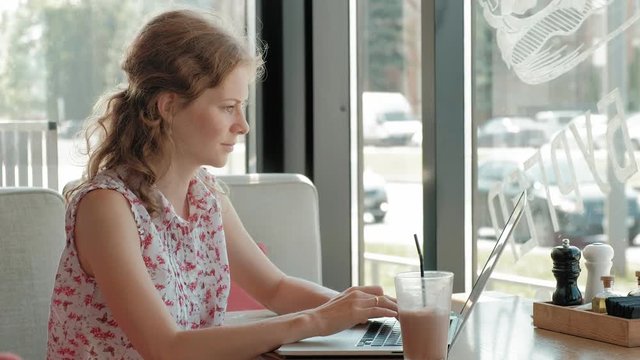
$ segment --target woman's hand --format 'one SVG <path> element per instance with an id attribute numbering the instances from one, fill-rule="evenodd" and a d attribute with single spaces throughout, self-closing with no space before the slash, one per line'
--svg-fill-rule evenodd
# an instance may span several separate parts
<path id="1" fill-rule="evenodd" d="M 384 317 L 397 317 L 397 307 L 395 299 L 384 295 L 381 287 L 377 286 L 359 286 L 357 287 L 352 287 L 339 294 L 324 304 L 307 312 L 313 316 L 315 321 L 318 326 L 319 335 L 324 336 L 332 334 L 351 327 L 359 323 L 365 323 L 369 318 Z"/>

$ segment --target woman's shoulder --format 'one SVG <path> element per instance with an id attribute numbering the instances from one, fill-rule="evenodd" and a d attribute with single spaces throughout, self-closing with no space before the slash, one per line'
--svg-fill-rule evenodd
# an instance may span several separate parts
<path id="1" fill-rule="evenodd" d="M 86 193 L 82 198 L 78 199 L 77 210 L 78 213 L 82 213 L 103 214 L 103 216 L 112 217 L 119 213 L 126 214 L 130 213 L 131 204 L 122 194 L 116 190 L 108 188 L 97 188 Z"/>
<path id="2" fill-rule="evenodd" d="M 98 174 L 91 179 L 83 182 L 75 189 L 69 201 L 68 205 L 72 208 L 77 208 L 82 201 L 84 207 L 94 203 L 99 207 L 101 203 L 105 206 L 121 206 L 125 205 L 130 208 L 140 202 L 138 198 L 128 187 L 122 178 L 118 173 L 110 171 L 105 171 Z"/>

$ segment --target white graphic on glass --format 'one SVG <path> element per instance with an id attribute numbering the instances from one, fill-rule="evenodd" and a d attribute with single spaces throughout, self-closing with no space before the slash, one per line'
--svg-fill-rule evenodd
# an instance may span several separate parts
<path id="1" fill-rule="evenodd" d="M 546 5 L 539 4 L 538 0 L 479 0 L 482 7 L 484 17 L 490 26 L 496 29 L 497 44 L 505 62 L 524 83 L 531 84 L 539 84 L 554 79 L 570 70 L 593 54 L 596 49 L 625 30 L 640 18 L 640 11 L 636 3 L 631 8 L 627 17 L 619 24 L 609 25 L 615 29 L 593 44 L 577 41 L 566 41 L 573 36 L 592 15 L 605 13 L 607 7 L 617 1 L 627 0 L 552 0 Z"/>
<path id="2" fill-rule="evenodd" d="M 606 159 L 597 156 L 591 111 L 585 111 L 584 124 L 578 124 L 579 118 L 572 120 L 567 127 L 553 136 L 549 145 L 540 148 L 523 162 L 522 166 L 514 170 L 493 186 L 487 196 L 490 218 L 495 231 L 499 233 L 504 225 L 500 223 L 499 218 L 505 219 L 509 213 L 508 200 L 513 205 L 517 199 L 517 195 L 509 197 L 503 190 L 510 184 L 518 182 L 520 190 L 527 189 L 531 183 L 529 176 L 533 173 L 538 173 L 540 183 L 545 196 L 553 230 L 556 232 L 560 230 L 559 221 L 556 208 L 559 204 L 551 202 L 553 198 L 548 180 L 550 176 L 556 179 L 559 193 L 564 196 L 573 195 L 577 213 L 583 213 L 584 209 L 583 199 L 577 178 L 575 164 L 579 162 L 586 165 L 591 176 L 603 194 L 608 194 L 611 190 L 610 182 L 615 181 L 623 184 L 640 170 L 630 136 L 622 99 L 619 89 L 616 88 L 599 100 L 596 107 L 604 114 L 609 106 L 613 106 L 615 111 L 607 117 L 605 137 Z M 530 203 L 525 206 L 525 217 L 531 237 L 517 248 L 513 241 L 512 248 L 516 261 L 542 241 L 536 229 Z M 606 182 L 606 173 L 597 165 L 603 161 L 610 163 L 613 171 L 613 178 Z M 615 134 L 620 134 L 622 147 L 618 149 L 614 144 L 618 141 L 613 138 Z M 578 149 L 570 149 L 568 142 L 570 138 Z M 565 167 L 561 168 L 558 162 L 560 158 L 565 159 Z"/>

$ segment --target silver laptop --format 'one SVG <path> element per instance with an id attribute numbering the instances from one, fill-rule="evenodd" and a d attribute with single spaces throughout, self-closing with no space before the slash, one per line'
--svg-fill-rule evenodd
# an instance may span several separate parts
<path id="1" fill-rule="evenodd" d="M 368 322 L 329 336 L 308 338 L 298 342 L 284 345 L 274 352 L 285 358 L 321 357 L 342 356 L 396 356 L 401 357 L 403 353 L 401 339 L 399 322 L 394 318 L 376 318 Z M 526 202 L 526 191 L 522 191 L 495 245 L 460 312 L 452 312 L 449 330 L 449 347 L 455 341 L 470 313 L 484 289 L 507 243 L 523 212 Z"/>

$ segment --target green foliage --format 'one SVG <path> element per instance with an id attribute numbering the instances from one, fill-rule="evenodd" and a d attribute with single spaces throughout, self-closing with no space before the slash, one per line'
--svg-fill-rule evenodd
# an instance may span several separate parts
<path id="1" fill-rule="evenodd" d="M 483 121 L 493 115 L 493 86 L 494 68 L 493 53 L 495 45 L 495 35 L 494 31 L 485 20 L 482 14 L 482 8 L 476 4 L 475 11 L 473 42 L 473 66 L 474 106 L 474 118 L 478 121 Z"/>
<path id="2" fill-rule="evenodd" d="M 44 89 L 44 68 L 42 60 L 42 46 L 39 40 L 42 30 L 38 13 L 26 6 L 18 9 L 12 17 L 4 16 L 2 23 L 2 36 L 0 40 L 6 41 L 5 55 L 0 52 L 0 107 L 0 117 L 19 119 L 42 117 L 45 98 Z"/>
<path id="3" fill-rule="evenodd" d="M 628 93 L 628 112 L 636 112 L 640 111 L 640 49 L 634 46 L 633 51 L 632 59 L 629 66 L 629 71 L 628 84 L 629 88 Z"/>
<path id="4" fill-rule="evenodd" d="M 403 91 L 403 73 L 405 69 L 405 63 L 403 47 L 403 26 L 404 22 L 402 1 L 396 0 L 370 0 L 366 2 L 364 32 L 363 37 L 365 50 L 362 54 L 365 58 L 364 77 L 365 81 L 364 88 L 368 91 Z"/>
<path id="5" fill-rule="evenodd" d="M 136 25 L 132 1 L 124 2 L 114 0 L 62 2 L 51 0 L 31 0 L 18 7 L 15 12 L 5 14 L 0 22 L 0 93 L 0 117 L 17 118 L 48 118 L 56 121 L 60 112 L 59 105 L 64 104 L 64 119 L 80 120 L 87 117 L 99 95 L 108 88 L 124 80 L 119 64 L 125 41 Z"/>
<path id="6" fill-rule="evenodd" d="M 109 87 L 122 80 L 122 75 L 117 69 L 117 59 L 115 54 L 121 54 L 125 31 L 120 30 L 129 27 L 131 13 L 126 11 L 127 6 L 114 1 L 92 2 L 87 1 L 74 6 L 45 7 L 43 17 L 46 30 L 43 37 L 47 72 L 47 113 L 49 118 L 58 120 L 58 112 L 59 98 L 64 101 L 65 119 L 82 119 L 88 116 L 97 98 Z"/>

